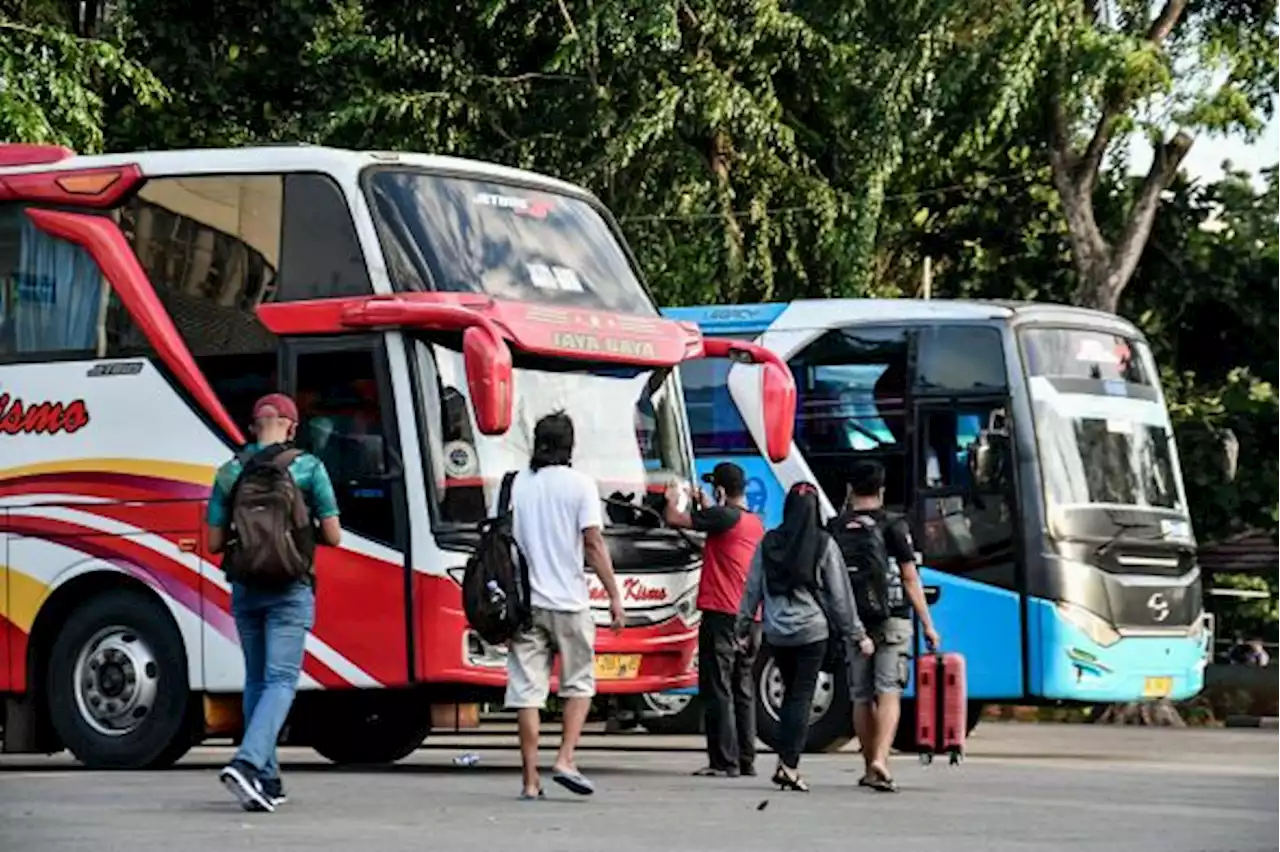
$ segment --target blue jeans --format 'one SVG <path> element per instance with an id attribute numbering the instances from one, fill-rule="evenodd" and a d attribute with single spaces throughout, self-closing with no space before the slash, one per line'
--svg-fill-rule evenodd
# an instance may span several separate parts
<path id="1" fill-rule="evenodd" d="M 281 591 L 264 591 L 236 584 L 232 588 L 232 609 L 243 653 L 246 671 L 243 704 L 245 730 L 241 745 L 234 758 L 254 766 L 266 780 L 279 777 L 276 744 L 293 702 L 303 661 L 305 638 L 314 621 L 315 601 L 313 589 L 304 583 L 297 583 Z"/>

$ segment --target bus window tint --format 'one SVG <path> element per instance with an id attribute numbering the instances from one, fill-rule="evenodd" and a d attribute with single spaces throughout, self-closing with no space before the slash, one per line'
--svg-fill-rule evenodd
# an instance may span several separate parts
<path id="1" fill-rule="evenodd" d="M 280 262 L 283 177 L 267 175 L 230 175 L 152 179 L 119 211 L 120 227 L 182 338 L 233 421 L 246 426 L 252 401 L 259 395 L 276 390 L 277 338 L 258 321 L 255 309 L 275 295 Z"/>
<path id="2" fill-rule="evenodd" d="M 1134 344 L 1122 336 L 1103 331 L 1049 328 L 1024 329 L 1020 335 L 1026 368 L 1029 375 L 1061 380 L 1084 380 L 1096 382 L 1119 381 L 1133 385 L 1150 386 L 1156 383 Z"/>
<path id="3" fill-rule="evenodd" d="M 756 445 L 731 396 L 727 383 L 731 362 L 718 359 L 703 359 L 687 362 L 680 367 L 687 413 L 696 455 L 748 454 L 757 452 Z"/>
<path id="4" fill-rule="evenodd" d="M 652 316 L 655 311 L 617 237 L 599 211 L 585 199 L 481 180 L 448 177 L 401 169 L 377 169 L 367 177 L 367 190 L 394 287 L 399 290 L 433 289 L 451 292 L 480 293 L 503 299 L 593 308 Z"/>
<path id="5" fill-rule="evenodd" d="M 798 392 L 795 438 L 798 448 L 804 453 L 820 485 L 835 505 L 843 501 L 851 470 L 864 459 L 878 460 L 886 469 L 886 504 L 899 511 L 905 506 L 907 459 L 906 430 L 907 363 L 908 343 L 905 329 L 894 327 L 857 327 L 827 332 L 790 362 Z"/>
<path id="6" fill-rule="evenodd" d="M 915 385 L 917 393 L 998 391 L 1004 389 L 1007 383 L 1004 352 L 1000 333 L 997 329 L 981 326 L 933 326 L 921 328 L 918 334 L 918 352 Z"/>

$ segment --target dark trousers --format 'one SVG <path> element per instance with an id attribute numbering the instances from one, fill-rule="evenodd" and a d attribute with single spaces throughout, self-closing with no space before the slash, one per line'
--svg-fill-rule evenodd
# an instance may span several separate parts
<path id="1" fill-rule="evenodd" d="M 784 684 L 784 698 L 780 713 L 779 758 L 788 769 L 796 769 L 806 741 L 813 699 L 826 648 L 826 639 L 818 642 L 798 646 L 772 647 L 773 656 Z"/>
<path id="2" fill-rule="evenodd" d="M 717 770 L 748 766 L 754 762 L 756 729 L 754 684 L 752 669 L 759 646 L 759 625 L 753 627 L 748 647 L 744 649 L 736 640 L 735 631 L 736 616 L 718 612 L 704 612 L 699 631 L 699 697 L 703 707 L 709 765 Z"/>

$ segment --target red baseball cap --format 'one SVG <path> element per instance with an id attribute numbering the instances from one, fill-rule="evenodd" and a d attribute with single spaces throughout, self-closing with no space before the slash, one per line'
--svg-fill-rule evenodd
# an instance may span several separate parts
<path id="1" fill-rule="evenodd" d="M 264 409 L 273 409 L 278 416 L 296 423 L 299 422 L 298 410 L 294 400 L 284 393 L 272 393 L 262 397 L 255 402 L 252 412 L 253 419 L 257 419 L 264 415 Z"/>

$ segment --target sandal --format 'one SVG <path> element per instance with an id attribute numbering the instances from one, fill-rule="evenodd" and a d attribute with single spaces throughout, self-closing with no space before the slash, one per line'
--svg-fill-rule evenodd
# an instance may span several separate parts
<path id="1" fill-rule="evenodd" d="M 882 770 L 873 768 L 864 779 L 869 787 L 878 792 L 885 792 L 894 793 L 898 792 L 898 787 L 892 777 Z M 858 783 L 862 784 L 862 780 Z"/>
<path id="2" fill-rule="evenodd" d="M 774 774 L 774 781 L 783 790 L 788 790 L 808 793 L 810 789 L 806 782 L 797 774 L 793 776 L 786 772 L 783 768 L 779 767 L 779 771 Z"/>

